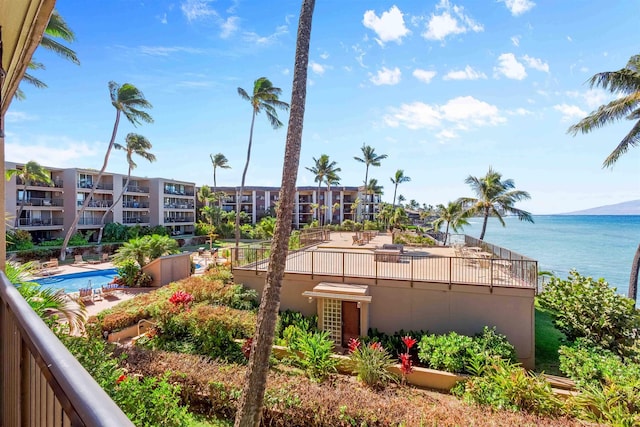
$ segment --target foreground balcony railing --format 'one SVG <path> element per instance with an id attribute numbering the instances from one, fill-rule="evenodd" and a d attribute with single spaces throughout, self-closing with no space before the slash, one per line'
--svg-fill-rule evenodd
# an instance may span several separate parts
<path id="1" fill-rule="evenodd" d="M 63 218 L 44 218 L 38 219 L 20 218 L 18 224 L 19 227 L 31 227 L 54 226 L 62 226 L 64 221 Z"/>
<path id="2" fill-rule="evenodd" d="M 127 417 L 71 354 L 30 307 L 13 285 L 9 283 L 4 273 L 0 273 L 0 425 L 8 427 L 17 426 L 45 426 L 49 427 L 76 426 L 113 426 L 134 427 Z"/>
<path id="3" fill-rule="evenodd" d="M 20 200 L 15 204 L 20 207 L 24 203 L 25 206 L 30 206 L 61 207 L 63 206 L 63 199 L 57 198 L 37 198 L 33 197 L 28 200 L 24 202 Z"/>
<path id="4" fill-rule="evenodd" d="M 150 222 L 150 218 L 148 217 L 141 216 L 139 217 L 131 217 L 123 218 L 123 224 L 139 224 L 143 223 L 146 224 Z"/>
<path id="5" fill-rule="evenodd" d="M 430 256 L 420 252 L 388 253 L 369 252 L 365 253 L 323 250 L 299 250 L 289 252 L 284 272 L 324 276 L 340 277 L 343 282 L 349 278 L 365 278 L 407 281 L 411 283 L 420 282 L 476 285 L 527 288 L 537 288 L 537 261 L 529 260 L 486 259 L 442 256 Z M 255 271 L 256 274 L 267 270 L 270 249 L 263 247 L 258 248 L 242 248 L 234 249 L 234 269 Z"/>

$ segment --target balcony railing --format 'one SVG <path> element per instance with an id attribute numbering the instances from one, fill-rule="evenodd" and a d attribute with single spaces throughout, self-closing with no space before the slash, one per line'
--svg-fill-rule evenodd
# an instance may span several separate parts
<path id="1" fill-rule="evenodd" d="M 0 426 L 24 426 L 41 425 L 49 427 L 78 426 L 112 426 L 133 427 L 133 424 L 57 338 L 31 308 L 13 285 L 9 283 L 4 273 L 0 272 L 0 366 Z"/>
<path id="2" fill-rule="evenodd" d="M 194 196 L 194 191 L 192 190 L 178 190 L 165 188 L 164 190 L 164 194 L 178 195 L 185 196 Z"/>
<path id="3" fill-rule="evenodd" d="M 57 198 L 51 199 L 53 198 L 35 198 L 33 197 L 28 200 L 24 202 L 25 206 L 40 206 L 49 207 L 53 206 L 58 207 L 63 207 L 63 199 Z M 22 200 L 17 200 L 17 206 L 22 205 Z"/>
<path id="4" fill-rule="evenodd" d="M 149 193 L 149 189 L 148 187 L 134 186 L 127 186 L 125 192 L 142 193 Z"/>
<path id="5" fill-rule="evenodd" d="M 77 188 L 81 189 L 85 189 L 89 190 L 93 188 L 93 183 L 91 182 L 79 182 Z M 113 186 L 112 184 L 104 183 L 99 183 L 96 188 L 96 189 L 101 190 L 113 190 Z"/>
<path id="6" fill-rule="evenodd" d="M 483 259 L 459 257 L 429 256 L 408 252 L 394 254 L 358 253 L 350 252 L 317 250 L 311 251 L 299 250 L 289 252 L 286 263 L 285 272 L 323 276 L 340 277 L 343 282 L 349 278 L 364 278 L 408 281 L 412 284 L 416 282 L 443 283 L 450 285 L 459 284 L 525 288 L 537 288 L 537 261 L 528 260 Z M 234 250 L 234 269 L 251 270 L 257 273 L 268 270 L 269 248 L 238 248 Z"/>
<path id="7" fill-rule="evenodd" d="M 63 186 L 63 181 L 60 179 L 53 179 L 51 185 L 45 183 L 39 182 L 32 182 L 28 185 L 31 187 L 47 187 L 62 188 Z M 16 183 L 16 185 L 21 186 L 25 185 L 24 184 L 24 180 L 23 182 L 20 178 L 17 178 Z"/>
<path id="8" fill-rule="evenodd" d="M 63 226 L 63 218 L 44 218 L 40 219 L 20 218 L 18 222 L 18 227 L 32 227 L 55 226 Z"/>
<path id="9" fill-rule="evenodd" d="M 168 218 L 164 218 L 164 222 L 167 223 L 193 223 L 195 218 L 191 217 L 166 217 Z"/>
<path id="10" fill-rule="evenodd" d="M 145 209 L 149 208 L 149 202 L 128 201 L 123 201 L 122 203 L 122 207 L 124 208 L 141 209 Z"/>
<path id="11" fill-rule="evenodd" d="M 150 222 L 150 218 L 141 216 L 142 217 L 133 217 L 123 218 L 123 224 L 145 224 Z"/>
<path id="12" fill-rule="evenodd" d="M 113 202 L 114 201 L 108 200 L 93 200 L 89 202 L 88 207 L 91 208 L 108 208 L 112 206 Z M 82 201 L 77 201 L 77 206 L 82 206 L 84 202 Z"/>
<path id="13" fill-rule="evenodd" d="M 185 203 L 170 203 L 168 204 L 164 204 L 164 208 L 167 209 L 194 209 L 195 204 Z"/>
<path id="14" fill-rule="evenodd" d="M 101 225 L 101 218 L 80 218 L 78 224 L 79 225 Z"/>

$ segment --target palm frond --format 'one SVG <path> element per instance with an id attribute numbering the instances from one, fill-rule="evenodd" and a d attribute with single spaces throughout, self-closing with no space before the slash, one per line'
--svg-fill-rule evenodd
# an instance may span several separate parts
<path id="1" fill-rule="evenodd" d="M 57 41 L 52 38 L 45 35 L 41 40 L 40 45 L 44 48 L 51 51 L 64 59 L 68 60 L 77 65 L 80 65 L 80 62 L 75 51 Z"/>
<path id="2" fill-rule="evenodd" d="M 616 163 L 620 156 L 626 153 L 631 147 L 638 146 L 640 143 L 640 121 L 638 121 L 633 127 L 630 132 L 626 135 L 618 145 L 608 156 L 603 163 L 603 168 L 612 167 Z"/>
<path id="3" fill-rule="evenodd" d="M 574 136 L 579 132 L 585 134 L 591 132 L 594 128 L 599 128 L 625 117 L 634 112 L 640 102 L 640 91 L 624 97 L 614 100 L 607 104 L 603 105 L 576 124 L 570 127 L 567 132 Z"/>
<path id="4" fill-rule="evenodd" d="M 46 88 L 48 87 L 46 83 L 28 73 L 24 73 L 22 80 L 23 81 L 34 86 L 38 88 Z M 19 97 L 18 99 L 24 99 L 24 92 L 20 91 L 23 93 L 19 96 L 23 96 L 21 98 Z"/>

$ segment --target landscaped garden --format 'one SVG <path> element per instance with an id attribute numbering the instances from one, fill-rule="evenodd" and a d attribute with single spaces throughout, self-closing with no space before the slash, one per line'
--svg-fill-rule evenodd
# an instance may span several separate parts
<path id="1" fill-rule="evenodd" d="M 291 311 L 281 312 L 275 343 L 286 348 L 273 352 L 265 401 L 264 424 L 288 426 L 343 425 L 583 425 L 583 420 L 614 425 L 635 425 L 640 422 L 637 392 L 640 382 L 636 332 L 639 318 L 631 301 L 614 293 L 606 284 L 574 273 L 566 280 L 553 278 L 539 299 L 542 322 L 538 326 L 538 334 L 554 335 L 551 344 L 537 341 L 546 357 L 540 365 L 575 380 L 575 396 L 557 395 L 543 375 L 523 370 L 516 362 L 513 347 L 489 326 L 475 338 L 456 334 L 436 335 L 423 331 L 402 331 L 389 335 L 372 329 L 367 337 L 352 340 L 345 355 L 335 355 L 329 335 L 317 329 L 317 320 Z M 244 379 L 246 362 L 255 324 L 257 294 L 234 283 L 229 269 L 217 267 L 200 276 L 195 276 L 123 302 L 89 320 L 85 337 L 71 337 L 59 331 L 66 345 L 136 425 L 163 426 L 194 425 L 223 425 L 233 419 Z M 413 387 L 409 378 L 421 366 L 465 375 L 449 394 Z M 103 337 L 136 324 L 146 318 L 153 326 L 124 345 L 108 344 Z"/>

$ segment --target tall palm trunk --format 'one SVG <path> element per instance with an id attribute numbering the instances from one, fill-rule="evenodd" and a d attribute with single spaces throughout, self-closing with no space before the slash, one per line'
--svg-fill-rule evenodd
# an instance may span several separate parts
<path id="1" fill-rule="evenodd" d="M 271 247 L 268 269 L 257 320 L 256 332 L 253 342 L 242 395 L 240 400 L 234 427 L 258 427 L 260 424 L 270 356 L 280 302 L 280 292 L 288 250 L 301 145 L 306 97 L 307 73 L 311 24 L 315 0 L 303 0 L 298 29 L 291 107 L 286 143 L 282 177 L 282 185 L 279 196 L 280 200 L 277 210 L 277 220 Z"/>
<path id="2" fill-rule="evenodd" d="M 451 222 L 447 221 L 447 225 L 445 235 L 445 237 L 444 244 L 442 245 L 446 246 L 448 237 L 449 235 L 449 229 L 450 223 Z"/>
<path id="3" fill-rule="evenodd" d="M 113 211 L 114 208 L 123 196 L 127 188 L 129 183 L 132 169 L 129 165 L 127 178 L 125 183 L 121 191 L 118 196 L 113 202 L 112 204 L 103 215 L 101 219 L 100 227 L 97 242 L 97 244 L 100 244 L 103 236 L 103 231 L 105 226 L 105 222 L 107 217 L 109 213 Z"/>
<path id="4" fill-rule="evenodd" d="M 368 172 L 369 166 L 367 163 L 366 167 L 365 178 L 365 203 L 369 193 L 368 180 Z M 363 223 L 365 218 L 366 219 L 367 216 L 363 216 Z"/>
<path id="5" fill-rule="evenodd" d="M 637 249 L 632 263 L 632 267 L 629 284 L 628 291 L 628 297 L 633 299 L 634 301 L 637 300 L 637 293 L 638 279 L 640 268 L 640 244 Z"/>
<path id="6" fill-rule="evenodd" d="M 322 219 L 322 213 L 320 200 L 321 196 L 321 181 L 320 181 L 318 186 L 317 197 L 318 198 L 317 202 L 318 208 L 317 206 L 318 224 L 321 228 L 323 224 Z"/>
<path id="7" fill-rule="evenodd" d="M 237 196 L 236 201 L 236 207 L 235 230 L 235 246 L 236 258 L 239 253 L 240 227 L 240 218 L 241 200 L 243 196 L 243 192 L 245 184 L 245 180 L 250 160 L 253 133 L 256 114 L 256 111 L 254 107 L 250 131 L 250 137 L 248 146 L 247 155 L 246 161 L 242 176 L 240 190 Z"/>
<path id="8" fill-rule="evenodd" d="M 395 209 L 396 205 L 396 196 L 398 184 L 396 181 L 394 189 L 393 202 L 393 206 Z"/>
<path id="9" fill-rule="evenodd" d="M 489 213 L 489 208 L 485 208 L 483 218 L 484 216 L 483 223 L 483 224 L 480 236 L 479 235 L 479 240 L 483 240 L 486 230 L 488 221 Z"/>
<path id="10" fill-rule="evenodd" d="M 116 117 L 110 142 L 106 151 L 102 168 L 101 168 L 89 194 L 85 199 L 81 208 L 76 214 L 75 218 L 66 235 L 62 245 L 59 259 L 63 262 L 66 258 L 66 249 L 70 239 L 73 235 L 75 231 L 81 216 L 82 216 L 89 204 L 90 199 L 91 200 L 108 164 L 109 157 L 114 145 L 117 133 L 121 111 L 116 108 Z"/>

